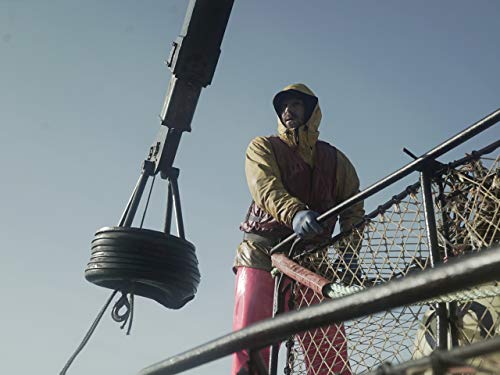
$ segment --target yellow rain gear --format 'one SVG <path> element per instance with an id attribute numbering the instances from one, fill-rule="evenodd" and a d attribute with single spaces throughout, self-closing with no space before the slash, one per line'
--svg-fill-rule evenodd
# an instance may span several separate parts
<path id="1" fill-rule="evenodd" d="M 272 215 L 275 219 L 291 228 L 294 215 L 299 211 L 308 209 L 305 203 L 293 196 L 285 189 L 280 176 L 280 171 L 270 141 L 265 137 L 257 137 L 250 142 L 246 152 L 245 169 L 247 181 L 252 198 L 257 205 Z M 298 149 L 299 154 L 307 164 L 314 168 L 314 160 L 315 146 L 319 136 L 318 130 L 322 115 L 319 104 L 316 105 L 310 117 L 305 124 L 295 129 L 286 128 L 278 115 L 278 135 L 289 147 Z M 346 156 L 341 151 L 337 150 L 337 163 L 335 195 L 337 204 L 359 192 L 359 180 L 354 167 Z M 245 240 L 238 246 L 234 267 L 243 266 L 267 270 L 271 270 L 271 263 L 267 248 L 261 244 L 249 240 Z M 363 201 L 340 213 L 339 219 L 341 231 L 347 231 L 357 222 L 361 220 L 364 214 Z M 304 84 L 294 84 L 284 87 L 283 91 L 294 90 L 315 97 L 314 93 Z"/>

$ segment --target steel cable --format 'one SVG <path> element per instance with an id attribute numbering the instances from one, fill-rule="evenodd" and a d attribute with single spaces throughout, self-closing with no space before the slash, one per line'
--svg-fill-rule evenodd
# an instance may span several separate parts
<path id="1" fill-rule="evenodd" d="M 96 318 L 87 332 L 82 341 L 75 351 L 68 360 L 63 368 L 60 373 L 60 375 L 65 375 L 67 371 L 75 359 L 78 355 L 83 349 L 88 342 L 93 333 L 112 300 L 115 296 L 119 290 L 114 290 L 98 314 Z"/>

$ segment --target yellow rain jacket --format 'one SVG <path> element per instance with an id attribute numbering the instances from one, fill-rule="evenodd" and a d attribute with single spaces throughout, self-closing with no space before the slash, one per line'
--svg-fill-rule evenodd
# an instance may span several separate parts
<path id="1" fill-rule="evenodd" d="M 245 165 L 245 171 L 250 193 L 254 202 L 280 222 L 291 228 L 294 215 L 299 211 L 309 209 L 306 205 L 287 191 L 281 181 L 280 172 L 270 141 L 265 137 L 257 137 L 250 142 L 246 152 Z M 287 129 L 278 116 L 278 135 L 289 147 L 298 147 L 298 152 L 305 162 L 314 168 L 314 160 L 315 146 L 319 136 L 318 129 L 322 116 L 319 104 L 316 105 L 310 117 L 305 124 L 296 129 Z M 354 167 L 349 160 L 341 151 L 337 150 L 337 161 L 335 197 L 337 204 L 359 192 L 359 180 Z M 240 266 L 256 268 L 271 271 L 271 263 L 269 252 L 270 248 L 266 247 L 259 243 L 244 239 L 238 247 L 233 270 Z M 357 222 L 361 220 L 364 214 L 363 201 L 342 212 L 339 217 L 341 231 L 347 231 Z M 315 97 L 314 93 L 304 84 L 294 84 L 284 87 L 283 91 L 295 90 Z"/>

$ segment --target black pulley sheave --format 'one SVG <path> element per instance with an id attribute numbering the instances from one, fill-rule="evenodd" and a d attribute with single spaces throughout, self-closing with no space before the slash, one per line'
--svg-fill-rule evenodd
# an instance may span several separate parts
<path id="1" fill-rule="evenodd" d="M 194 245 L 184 239 L 165 233 L 147 229 L 127 227 L 104 227 L 96 232 L 91 248 L 91 257 L 85 272 L 85 277 L 88 281 L 100 286 L 128 293 L 129 292 L 155 300 L 167 308 L 178 309 L 194 298 L 200 279 L 200 275 Z"/>

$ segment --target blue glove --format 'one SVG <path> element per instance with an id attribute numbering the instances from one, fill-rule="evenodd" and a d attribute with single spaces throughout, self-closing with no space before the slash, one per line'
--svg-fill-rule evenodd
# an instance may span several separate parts
<path id="1" fill-rule="evenodd" d="M 320 215 L 316 212 L 311 210 L 305 210 L 301 211 L 298 211 L 293 218 L 292 222 L 292 226 L 295 233 L 298 237 L 303 238 L 310 238 L 314 236 L 323 232 L 323 229 L 316 219 Z"/>

